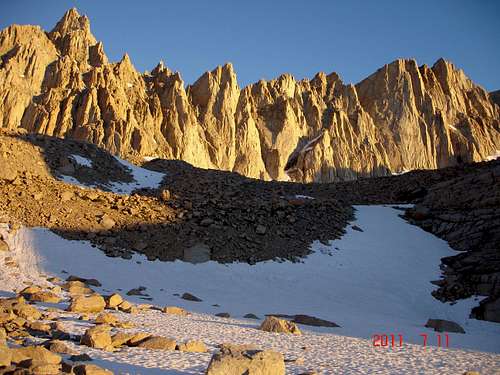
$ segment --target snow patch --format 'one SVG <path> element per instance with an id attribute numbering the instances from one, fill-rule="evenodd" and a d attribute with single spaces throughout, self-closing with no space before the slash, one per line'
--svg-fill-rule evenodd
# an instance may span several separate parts
<path id="1" fill-rule="evenodd" d="M 402 220 L 395 209 L 381 206 L 356 206 L 357 219 L 353 224 L 363 227 L 364 233 L 349 229 L 342 239 L 333 241 L 329 247 L 316 242 L 312 246 L 314 253 L 300 263 L 263 262 L 253 266 L 240 263 L 223 265 L 213 262 L 194 264 L 180 262 L 150 262 L 138 254 L 131 260 L 109 258 L 85 241 L 68 241 L 45 229 L 22 228 L 10 234 L 6 225 L 0 225 L 0 232 L 12 251 L 0 255 L 0 295 L 24 288 L 23 280 L 42 285 L 46 282 L 42 274 L 68 277 L 63 271 L 83 277 L 96 278 L 104 285 L 98 291 L 105 295 L 120 288 L 122 296 L 129 289 L 144 285 L 154 305 L 176 305 L 195 312 L 187 317 L 164 314 L 156 310 L 133 315 L 118 313 L 120 319 L 132 321 L 140 331 L 173 338 L 180 342 L 190 339 L 202 340 L 208 345 L 209 353 L 180 353 L 128 348 L 112 353 L 67 343 L 72 348 L 90 355 L 96 364 L 119 373 L 168 374 L 203 374 L 217 345 L 222 342 L 249 344 L 283 353 L 287 359 L 302 358 L 305 364 L 287 363 L 287 374 L 297 374 L 313 369 L 323 374 L 459 374 L 471 369 L 485 374 L 496 373 L 500 367 L 500 332 L 499 324 L 468 319 L 469 308 L 478 302 L 472 299 L 451 305 L 438 302 L 429 294 L 434 287 L 428 282 L 439 277 L 439 258 L 455 254 L 445 242 Z M 341 328 L 313 328 L 302 326 L 303 336 L 272 334 L 256 330 L 261 321 L 217 318 L 212 315 L 223 310 L 238 318 L 251 311 L 262 318 L 266 313 L 307 314 L 335 321 Z M 423 326 L 428 317 L 454 320 L 464 327 L 466 334 L 449 334 L 450 349 L 436 348 L 437 334 Z M 405 345 L 393 348 L 373 347 L 372 334 L 403 335 Z M 70 318 L 62 322 L 69 333 L 82 334 L 90 324 Z M 190 292 L 202 298 L 203 302 L 188 302 L 172 294 Z M 5 256 L 13 257 L 19 264 L 19 269 L 4 266 Z M 420 333 L 428 334 L 429 345 L 423 348 Z M 132 301 L 144 303 L 138 296 L 126 297 Z"/>
<path id="2" fill-rule="evenodd" d="M 158 188 L 166 174 L 163 173 L 152 171 L 136 166 L 129 162 L 118 157 L 114 157 L 119 163 L 131 173 L 133 180 L 132 182 L 112 182 L 108 184 L 104 184 L 104 187 L 117 194 L 130 194 L 137 189 L 150 188 L 154 189 Z M 100 186 L 93 184 L 82 184 L 74 177 L 66 175 L 62 175 L 58 178 L 67 183 L 75 185 L 84 188 L 92 188 L 99 189 Z M 77 163 L 86 167 L 93 168 L 92 161 L 78 155 L 70 155 Z"/>
<path id="3" fill-rule="evenodd" d="M 156 189 L 161 183 L 166 174 L 158 172 L 148 170 L 137 166 L 125 160 L 119 158 L 115 156 L 115 159 L 126 168 L 131 172 L 134 182 L 130 183 L 114 182 L 110 185 L 111 190 L 116 193 L 120 194 L 131 194 L 135 189 L 150 188 Z"/>
<path id="4" fill-rule="evenodd" d="M 76 162 L 79 165 L 87 167 L 92 168 L 92 160 L 86 158 L 79 155 L 73 154 L 71 155 L 70 155 Z"/>
<path id="5" fill-rule="evenodd" d="M 304 195 L 295 195 L 295 198 L 300 199 L 307 199 L 314 200 L 315 198 L 310 196 Z"/>
<path id="6" fill-rule="evenodd" d="M 108 257 L 85 241 L 67 241 L 45 229 L 21 229 L 18 233 L 27 256 L 21 256 L 20 262 L 26 262 L 26 270 L 36 268 L 42 273 L 64 277 L 62 270 L 85 278 L 97 278 L 104 286 L 99 291 L 104 294 L 119 288 L 124 291 L 144 285 L 156 305 L 177 305 L 195 312 L 212 314 L 223 310 L 238 318 L 250 312 L 262 317 L 266 314 L 307 314 L 336 322 L 342 328 L 330 329 L 311 329 L 325 335 L 325 345 L 331 344 L 332 336 L 356 337 L 363 340 L 367 352 L 374 352 L 370 339 L 376 333 L 403 335 L 405 343 L 422 344 L 421 332 L 429 335 L 429 345 L 437 346 L 435 333 L 423 326 L 429 318 L 453 320 L 466 330 L 466 335 L 449 333 L 451 347 L 500 353 L 500 324 L 469 319 L 470 309 L 480 301 L 476 298 L 460 301 L 453 305 L 442 303 L 432 297 L 431 292 L 435 287 L 429 282 L 440 277 L 439 263 L 442 257 L 456 254 L 445 242 L 415 226 L 410 225 L 398 216 L 399 211 L 389 207 L 377 206 L 357 206 L 357 220 L 351 223 L 363 228 L 364 232 L 355 231 L 350 226 L 342 239 L 333 241 L 329 247 L 316 241 L 312 246 L 314 252 L 300 263 L 267 261 L 251 266 L 245 263 L 221 264 L 212 261 L 200 264 L 192 264 L 180 261 L 171 262 L 149 261 L 137 254 L 130 260 Z M 204 300 L 200 303 L 187 302 L 172 294 L 189 292 Z M 218 327 L 220 340 L 229 339 L 236 326 Z M 130 296 L 131 301 L 144 303 L 139 297 Z M 330 356 L 336 355 L 326 346 L 324 348 Z M 214 308 L 213 304 L 221 305 L 219 309 Z"/>
<path id="7" fill-rule="evenodd" d="M 398 172 L 393 172 L 390 174 L 396 176 L 405 174 L 411 171 L 411 170 L 404 169 Z"/>

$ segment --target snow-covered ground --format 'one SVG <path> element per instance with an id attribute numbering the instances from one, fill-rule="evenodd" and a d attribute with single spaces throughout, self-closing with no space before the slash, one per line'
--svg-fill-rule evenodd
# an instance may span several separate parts
<path id="1" fill-rule="evenodd" d="M 314 242 L 312 254 L 301 263 L 262 262 L 256 265 L 236 264 L 225 265 L 209 262 L 203 264 L 150 262 L 140 255 L 129 261 L 105 256 L 102 252 L 81 241 L 67 241 L 44 229 L 20 229 L 17 234 L 6 236 L 20 267 L 19 276 L 12 276 L 18 271 L 2 266 L 0 281 L 5 291 L 21 289 L 23 278 L 41 282 L 40 274 L 66 276 L 63 270 L 71 274 L 100 280 L 103 286 L 100 292 L 119 291 L 123 294 L 130 289 L 143 285 L 155 305 L 177 305 L 195 313 L 188 317 L 171 316 L 152 311 L 137 315 L 123 315 L 124 319 L 132 320 L 142 329 L 179 340 L 202 339 L 213 352 L 216 344 L 224 342 L 256 344 L 264 348 L 272 348 L 285 354 L 286 359 L 303 358 L 303 364 L 287 363 L 287 373 L 294 374 L 313 369 L 326 374 L 461 374 L 467 370 L 475 370 L 487 375 L 500 372 L 500 324 L 468 319 L 470 308 L 478 302 L 472 299 L 452 305 L 440 303 L 431 296 L 433 285 L 429 282 L 439 278 L 439 258 L 456 253 L 444 242 L 399 218 L 397 209 L 380 206 L 358 206 L 354 224 L 364 232 L 350 228 L 342 239 L 331 242 L 330 247 Z M 202 374 L 210 358 L 210 354 L 161 353 L 130 348 L 113 354 L 85 348 L 102 365 L 116 371 L 147 374 Z M 260 322 L 241 318 L 245 313 L 254 313 L 262 318 L 266 314 L 307 314 L 336 322 L 342 328 L 314 328 L 301 326 L 304 336 L 292 336 L 266 333 L 255 329 Z M 452 320 L 462 325 L 467 334 L 449 334 L 449 349 L 437 348 L 437 334 L 423 326 L 429 317 Z M 403 335 L 404 345 L 400 348 L 373 347 L 373 334 Z M 201 298 L 204 302 L 188 302 L 174 295 L 189 292 Z M 85 322 L 67 320 L 72 330 L 83 330 Z M 216 312 L 229 312 L 233 318 L 228 319 L 213 317 Z M 428 334 L 427 346 L 423 347 L 421 334 Z M 145 303 L 140 297 L 127 297 L 132 301 Z"/>
<path id="2" fill-rule="evenodd" d="M 131 194 L 134 190 L 144 188 L 157 188 L 160 184 L 165 176 L 165 174 L 163 173 L 153 171 L 139 167 L 125 160 L 119 158 L 115 156 L 114 158 L 127 169 L 129 170 L 132 175 L 133 181 L 129 183 L 121 182 L 111 182 L 105 186 L 108 190 L 118 194 Z M 68 183 L 83 187 L 99 188 L 95 185 L 84 185 L 72 176 L 62 175 L 61 180 Z M 91 168 L 93 167 L 91 160 L 78 155 L 70 155 L 79 165 Z"/>

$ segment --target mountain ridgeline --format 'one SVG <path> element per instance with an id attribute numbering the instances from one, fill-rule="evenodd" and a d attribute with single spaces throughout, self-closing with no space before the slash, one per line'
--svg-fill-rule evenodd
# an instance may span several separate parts
<path id="1" fill-rule="evenodd" d="M 312 79 L 296 80 L 288 73 L 268 82 L 263 80 L 240 89 L 232 64 L 226 64 L 202 75 L 194 84 L 186 86 L 179 73 L 171 71 L 161 63 L 150 72 L 142 74 L 136 71 L 127 54 L 117 63 L 109 63 L 102 44 L 91 34 L 89 19 L 71 8 L 48 34 L 39 27 L 13 25 L 0 32 L 0 128 L 23 128 L 30 132 L 82 140 L 95 144 L 123 157 L 153 157 L 184 160 L 198 167 L 233 171 L 249 177 L 268 180 L 289 180 L 301 182 L 326 182 L 355 179 L 361 176 L 380 176 L 415 169 L 433 169 L 471 161 L 480 161 L 500 150 L 500 109 L 497 98 L 476 85 L 452 64 L 440 59 L 432 67 L 420 66 L 413 60 L 398 60 L 386 65 L 356 85 L 344 84 L 336 73 L 319 73 Z"/>

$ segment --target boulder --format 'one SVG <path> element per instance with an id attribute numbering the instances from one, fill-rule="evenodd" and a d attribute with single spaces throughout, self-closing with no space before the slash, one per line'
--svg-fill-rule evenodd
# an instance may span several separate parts
<path id="1" fill-rule="evenodd" d="M 261 375 L 285 375 L 285 367 L 284 358 L 282 354 L 273 351 L 261 350 L 246 350 L 240 351 L 236 348 L 222 347 L 220 352 L 213 355 L 206 371 L 206 375 L 240 375 L 244 374 Z"/>
<path id="2" fill-rule="evenodd" d="M 0 346 L 0 367 L 5 366 L 10 366 L 11 364 L 12 353 L 11 352 L 9 348 L 3 347 Z"/>
<path id="3" fill-rule="evenodd" d="M 134 338 L 135 334 L 129 333 L 119 332 L 112 336 L 112 345 L 115 347 L 119 347 L 123 345 L 126 345 Z"/>
<path id="4" fill-rule="evenodd" d="M 230 318 L 230 314 L 226 312 L 222 312 L 220 313 L 216 313 L 215 316 L 218 317 L 226 318 Z"/>
<path id="5" fill-rule="evenodd" d="M 95 323 L 98 324 L 110 324 L 112 325 L 117 323 L 118 321 L 117 317 L 114 315 L 110 313 L 102 313 L 95 318 Z"/>
<path id="6" fill-rule="evenodd" d="M 254 314 L 253 313 L 249 313 L 245 315 L 244 314 L 244 318 L 248 319 L 252 319 L 259 320 L 260 318 Z"/>
<path id="7" fill-rule="evenodd" d="M 63 354 L 74 354 L 74 351 L 67 346 L 63 341 L 57 340 L 52 340 L 45 343 L 44 342 L 44 346 L 49 350 L 54 353 Z"/>
<path id="8" fill-rule="evenodd" d="M 134 288 L 125 293 L 127 294 L 125 295 L 132 296 L 147 296 L 149 295 L 143 292 L 148 288 L 141 286 L 140 287 Z"/>
<path id="9" fill-rule="evenodd" d="M 207 348 L 205 344 L 203 342 L 195 340 L 190 340 L 184 343 L 178 344 L 176 349 L 183 352 L 197 352 L 202 353 L 207 352 Z"/>
<path id="10" fill-rule="evenodd" d="M 75 366 L 73 369 L 74 374 L 77 375 L 113 375 L 113 372 L 95 365 L 91 364 L 80 364 L 82 365 Z"/>
<path id="11" fill-rule="evenodd" d="M 11 362 L 18 364 L 25 361 L 29 360 L 32 365 L 49 364 L 61 364 L 61 357 L 58 355 L 51 352 L 45 348 L 41 346 L 26 346 L 28 347 L 12 348 L 10 349 L 11 355 Z"/>
<path id="12" fill-rule="evenodd" d="M 115 293 L 113 294 L 105 297 L 106 304 L 106 308 L 117 308 L 123 301 L 123 299 L 119 294 Z"/>
<path id="13" fill-rule="evenodd" d="M 42 289 L 40 286 L 36 285 L 30 285 L 28 286 L 19 292 L 19 294 L 26 298 L 26 295 L 29 295 L 42 291 Z"/>
<path id="14" fill-rule="evenodd" d="M 100 287 L 103 285 L 96 279 L 89 279 L 80 277 L 73 275 L 71 275 L 65 280 L 69 282 L 72 281 L 79 281 L 86 285 L 88 285 L 96 287 Z"/>
<path id="15" fill-rule="evenodd" d="M 61 194 L 60 198 L 62 203 L 69 201 L 74 197 L 74 193 L 73 192 L 68 190 L 69 191 L 63 191 Z"/>
<path id="16" fill-rule="evenodd" d="M 58 303 L 62 300 L 59 296 L 52 292 L 48 291 L 40 291 L 32 294 L 27 294 L 25 295 L 26 299 L 33 302 L 52 303 Z"/>
<path id="17" fill-rule="evenodd" d="M 295 323 L 287 321 L 288 320 L 279 319 L 273 316 L 268 316 L 261 325 L 259 329 L 267 332 L 284 333 L 290 334 L 301 335 L 301 331 L 300 330 Z"/>
<path id="18" fill-rule="evenodd" d="M 137 347 L 146 349 L 163 350 L 175 350 L 176 346 L 176 341 L 172 339 L 158 336 L 152 336 L 140 342 L 137 346 Z"/>
<path id="19" fill-rule="evenodd" d="M 7 252 L 9 251 L 9 247 L 7 243 L 2 239 L 0 237 L 0 252 Z"/>
<path id="20" fill-rule="evenodd" d="M 104 298 L 101 295 L 96 294 L 88 296 L 79 296 L 73 297 L 70 306 L 68 307 L 68 311 L 72 312 L 91 313 L 102 312 L 106 305 Z"/>
<path id="21" fill-rule="evenodd" d="M 99 349 L 108 349 L 112 347 L 112 340 L 110 334 L 110 327 L 105 325 L 101 325 L 88 329 L 87 329 L 81 339 L 81 344 L 91 347 Z"/>
<path id="22" fill-rule="evenodd" d="M 17 317 L 16 316 L 12 311 L 7 311 L 9 312 L 0 312 L 0 324 L 4 324 L 13 320 Z"/>
<path id="23" fill-rule="evenodd" d="M 340 326 L 333 322 L 314 317 L 315 316 L 303 315 L 295 315 L 293 319 L 293 322 L 298 324 L 302 324 L 311 326 L 328 327 L 340 327 Z"/>
<path id="24" fill-rule="evenodd" d="M 116 222 L 110 217 L 106 215 L 104 215 L 101 220 L 100 223 L 102 227 L 106 230 L 109 230 L 113 228 L 116 224 Z"/>
<path id="25" fill-rule="evenodd" d="M 21 303 L 23 304 L 17 304 L 13 306 L 13 311 L 17 316 L 25 319 L 29 321 L 39 320 L 42 316 L 42 315 L 34 306 Z"/>
<path id="26" fill-rule="evenodd" d="M 31 374 L 38 375 L 59 375 L 61 372 L 61 365 L 59 364 L 42 364 L 38 365 L 33 365 L 29 367 L 29 370 Z"/>
<path id="27" fill-rule="evenodd" d="M 125 300 L 123 300 L 118 306 L 118 308 L 120 311 L 127 312 L 127 313 L 131 311 L 133 307 L 133 305 L 129 302 Z"/>
<path id="28" fill-rule="evenodd" d="M 17 170 L 11 165 L 4 163 L 2 163 L 2 165 L 0 169 L 0 181 L 3 180 L 7 182 L 11 182 L 15 180 L 17 177 Z"/>
<path id="29" fill-rule="evenodd" d="M 88 288 L 86 284 L 80 281 L 69 281 L 62 285 L 62 288 L 72 295 L 87 295 L 93 293 L 92 289 Z"/>
<path id="30" fill-rule="evenodd" d="M 31 331 L 41 332 L 42 333 L 49 334 L 51 330 L 51 326 L 49 324 L 38 321 L 37 321 L 30 323 L 29 326 L 28 326 Z"/>
<path id="31" fill-rule="evenodd" d="M 134 334 L 133 335 L 128 341 L 127 344 L 130 346 L 136 346 L 143 341 L 148 338 L 152 336 L 151 334 L 144 332 L 138 332 Z"/>
<path id="32" fill-rule="evenodd" d="M 185 293 L 180 297 L 185 300 L 197 302 L 201 302 L 202 300 L 199 298 L 189 293 Z"/>
<path id="33" fill-rule="evenodd" d="M 70 361 L 75 362 L 83 362 L 92 361 L 92 359 L 88 354 L 84 353 L 82 354 L 71 355 L 69 358 Z"/>
<path id="34" fill-rule="evenodd" d="M 162 309 L 162 312 L 168 314 L 185 316 L 188 315 L 188 312 L 182 308 L 174 306 L 167 306 Z"/>
<path id="35" fill-rule="evenodd" d="M 458 324 L 452 321 L 445 320 L 439 319 L 429 319 L 425 325 L 425 327 L 434 329 L 434 331 L 441 332 L 446 332 L 461 333 L 465 334 L 465 332 L 463 328 Z"/>

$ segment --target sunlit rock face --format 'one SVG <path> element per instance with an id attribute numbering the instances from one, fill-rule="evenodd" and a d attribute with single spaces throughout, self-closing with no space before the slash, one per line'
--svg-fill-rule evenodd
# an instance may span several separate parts
<path id="1" fill-rule="evenodd" d="M 344 84 L 336 73 L 318 73 L 313 79 L 297 81 L 288 73 L 269 81 L 259 81 L 240 90 L 232 64 L 226 64 L 204 74 L 193 84 L 186 87 L 179 73 L 173 72 L 161 63 L 150 72 L 138 73 L 127 54 L 117 63 L 109 63 L 102 44 L 91 34 L 89 19 L 71 8 L 48 34 L 36 26 L 11 26 L 0 32 L 0 128 L 21 128 L 33 132 L 88 141 L 123 157 L 142 156 L 181 159 L 199 167 L 231 170 L 253 178 L 313 182 L 324 182 L 353 179 L 363 176 L 378 176 L 420 168 L 438 168 L 462 162 L 483 160 L 500 149 L 500 107 L 493 102 L 497 97 L 476 85 L 452 64 L 440 59 L 432 67 L 420 66 L 413 60 L 397 60 L 387 65 L 356 85 Z"/>

